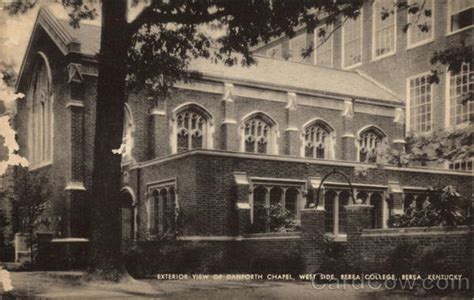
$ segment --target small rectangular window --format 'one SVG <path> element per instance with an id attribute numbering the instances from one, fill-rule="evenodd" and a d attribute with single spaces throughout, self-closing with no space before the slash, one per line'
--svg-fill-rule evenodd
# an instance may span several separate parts
<path id="1" fill-rule="evenodd" d="M 413 77 L 409 80 L 408 93 L 409 127 L 409 131 L 413 133 L 418 133 L 429 132 L 432 128 L 432 94 L 431 85 L 429 82 L 429 74 L 424 74 L 424 75 Z"/>
<path id="2" fill-rule="evenodd" d="M 333 43 L 332 26 L 321 26 L 315 30 L 315 36 L 314 41 L 315 49 L 314 54 L 315 60 L 314 58 L 315 65 L 326 67 L 333 67 Z M 326 34 L 319 34 L 323 32 Z"/>
<path id="3" fill-rule="evenodd" d="M 474 0 L 449 0 L 448 5 L 448 32 L 453 32 L 472 26 L 474 21 L 473 14 L 474 16 Z"/>
<path id="4" fill-rule="evenodd" d="M 376 0 L 373 5 L 373 57 L 374 59 L 395 53 L 396 33 L 396 11 L 392 0 Z"/>
<path id="5" fill-rule="evenodd" d="M 306 48 L 306 34 L 302 34 L 293 38 L 289 41 L 290 55 L 291 60 L 299 62 L 303 62 L 307 59 L 303 58 L 302 53 Z"/>
<path id="6" fill-rule="evenodd" d="M 343 61 L 343 68 L 347 68 L 361 63 L 362 59 L 362 14 L 356 19 L 348 19 L 343 26 L 343 53 L 342 57 Z"/>
<path id="7" fill-rule="evenodd" d="M 408 5 L 416 6 L 420 9 L 414 14 L 408 12 L 408 19 L 409 25 L 407 34 L 408 42 L 408 46 L 411 47 L 424 43 L 433 39 L 434 33 L 434 15 L 433 10 L 434 0 L 409 0 Z M 432 13 L 427 15 L 426 13 L 427 11 Z"/>

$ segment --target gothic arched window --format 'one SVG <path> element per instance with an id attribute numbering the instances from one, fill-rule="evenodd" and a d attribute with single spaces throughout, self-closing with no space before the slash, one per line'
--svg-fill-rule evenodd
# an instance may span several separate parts
<path id="1" fill-rule="evenodd" d="M 243 132 L 243 152 L 262 153 L 273 153 L 274 149 L 273 142 L 274 144 L 274 130 L 275 122 L 269 117 L 262 113 L 256 113 L 245 119 L 242 126 Z"/>
<path id="2" fill-rule="evenodd" d="M 177 111 L 175 117 L 176 139 L 176 152 L 178 153 L 194 149 L 205 148 L 203 149 L 210 148 L 210 128 L 211 116 L 206 110 L 196 105 L 191 104 L 184 107 Z"/>
<path id="3" fill-rule="evenodd" d="M 333 158 L 333 138 L 332 134 L 333 130 L 329 125 L 322 121 L 318 120 L 305 127 L 303 136 L 304 138 L 304 156 L 314 158 Z"/>
<path id="4" fill-rule="evenodd" d="M 34 67 L 31 81 L 27 96 L 30 115 L 29 130 L 29 162 L 32 167 L 45 164 L 52 161 L 53 141 L 53 115 L 51 81 L 52 81 L 50 68 L 46 56 L 42 53 L 38 53 L 38 58 Z"/>
<path id="5" fill-rule="evenodd" d="M 359 143 L 358 147 L 359 155 L 359 161 L 369 163 L 376 163 L 377 161 L 378 150 L 382 145 L 385 138 L 385 134 L 379 129 L 375 127 L 369 127 L 361 132 L 359 135 Z"/>

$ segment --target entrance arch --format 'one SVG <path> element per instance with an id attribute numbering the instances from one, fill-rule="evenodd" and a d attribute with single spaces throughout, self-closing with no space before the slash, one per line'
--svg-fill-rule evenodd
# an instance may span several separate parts
<path id="1" fill-rule="evenodd" d="M 121 214 L 121 241 L 133 240 L 135 232 L 135 213 L 134 200 L 133 196 L 127 189 L 123 189 L 120 194 Z"/>

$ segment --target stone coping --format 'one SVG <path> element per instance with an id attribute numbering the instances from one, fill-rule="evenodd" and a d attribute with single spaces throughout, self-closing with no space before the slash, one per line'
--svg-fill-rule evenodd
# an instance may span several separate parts
<path id="1" fill-rule="evenodd" d="M 381 166 L 374 164 L 370 164 L 353 161 L 336 160 L 324 159 L 306 158 L 294 156 L 267 154 L 255 154 L 225 150 L 209 149 L 195 149 L 183 153 L 173 154 L 133 164 L 130 168 L 130 170 L 144 168 L 163 163 L 171 160 L 178 159 L 194 155 L 206 155 L 235 158 L 248 159 L 253 159 L 279 161 L 322 165 L 328 165 L 334 167 L 348 167 L 350 168 L 363 167 L 367 169 L 374 169 L 381 168 L 385 170 L 392 171 L 424 173 L 447 175 L 453 175 L 470 177 L 474 177 L 474 173 L 437 168 L 419 167 L 400 167 L 387 165 Z"/>
<path id="2" fill-rule="evenodd" d="M 458 226 L 454 227 L 414 227 L 398 228 L 376 229 L 363 229 L 362 236 L 382 236 L 405 235 L 443 235 L 462 234 L 466 234 L 472 231 L 473 227 L 471 226 Z"/>

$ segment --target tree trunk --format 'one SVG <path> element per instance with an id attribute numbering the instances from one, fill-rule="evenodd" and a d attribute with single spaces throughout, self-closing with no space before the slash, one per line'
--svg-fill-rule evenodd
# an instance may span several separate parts
<path id="1" fill-rule="evenodd" d="M 102 21 L 97 95 L 94 155 L 92 181 L 91 218 L 91 231 L 89 265 L 89 275 L 95 278 L 118 281 L 126 274 L 120 250 L 121 242 L 120 203 L 119 196 L 121 177 L 121 155 L 113 154 L 112 150 L 120 147 L 122 140 L 125 94 L 125 81 L 126 77 L 125 58 L 130 39 L 127 34 L 127 0 L 103 0 L 102 5 Z"/>

